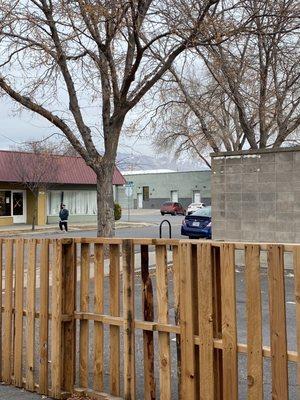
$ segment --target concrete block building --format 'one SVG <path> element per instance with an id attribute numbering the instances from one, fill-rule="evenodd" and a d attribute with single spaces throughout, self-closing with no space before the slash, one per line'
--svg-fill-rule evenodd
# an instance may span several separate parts
<path id="1" fill-rule="evenodd" d="M 221 153 L 212 155 L 212 204 L 213 238 L 225 240 L 277 242 L 300 242 L 300 147 L 252 151 L 245 151 L 230 153 Z"/>
<path id="2" fill-rule="evenodd" d="M 127 182 L 132 182 L 133 186 L 133 193 L 131 197 L 127 197 L 125 191 L 124 187 L 118 186 L 116 194 L 116 201 L 124 208 L 132 208 L 159 209 L 161 204 L 166 201 L 170 201 L 179 202 L 186 207 L 193 202 L 202 202 L 209 205 L 211 201 L 210 186 L 211 173 L 210 170 L 195 171 L 179 172 L 167 170 L 152 170 L 148 171 L 130 171 L 122 172 Z"/>

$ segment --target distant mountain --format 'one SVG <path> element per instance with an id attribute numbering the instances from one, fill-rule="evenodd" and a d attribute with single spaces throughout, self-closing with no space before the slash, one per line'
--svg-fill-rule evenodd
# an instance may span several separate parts
<path id="1" fill-rule="evenodd" d="M 179 171 L 187 171 L 203 169 L 208 169 L 203 163 L 191 160 L 186 159 L 182 159 L 177 160 L 171 159 L 165 155 L 151 156 L 148 155 L 135 153 L 136 154 L 131 153 L 119 152 L 117 158 L 117 165 L 119 169 L 123 171 L 138 170 L 168 169 Z"/>

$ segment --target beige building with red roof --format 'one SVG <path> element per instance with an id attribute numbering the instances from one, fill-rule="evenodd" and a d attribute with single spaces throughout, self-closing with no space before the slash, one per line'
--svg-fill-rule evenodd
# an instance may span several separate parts
<path id="1" fill-rule="evenodd" d="M 65 204 L 70 213 L 70 222 L 91 222 L 96 221 L 97 208 L 96 185 L 96 176 L 93 170 L 87 166 L 81 157 L 55 156 L 51 155 L 47 156 L 31 153 L 8 151 L 0 151 L 0 225 L 25 224 L 31 224 L 36 203 L 36 224 L 41 225 L 57 222 L 61 203 Z M 115 168 L 113 179 L 114 194 L 118 186 L 123 186 L 126 182 L 119 170 Z"/>

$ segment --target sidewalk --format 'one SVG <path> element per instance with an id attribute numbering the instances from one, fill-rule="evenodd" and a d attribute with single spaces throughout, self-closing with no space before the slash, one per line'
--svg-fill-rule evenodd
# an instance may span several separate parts
<path id="1" fill-rule="evenodd" d="M 41 396 L 34 393 L 28 392 L 22 389 L 18 389 L 12 386 L 8 386 L 1 384 L 0 385 L 0 399 L 7 400 L 32 400 L 51 399 L 45 396 Z"/>
<path id="2" fill-rule="evenodd" d="M 52 224 L 40 226 L 37 226 L 33 232 L 31 228 L 31 225 L 27 224 L 19 224 L 21 225 L 0 226 L 0 237 L 7 236 L 14 236 L 30 234 L 30 235 L 36 233 L 38 234 L 50 232 L 61 232 L 56 224 Z M 116 229 L 133 228 L 152 226 L 156 224 L 141 222 L 134 222 L 120 221 L 116 221 L 115 225 Z M 96 223 L 70 223 L 69 226 L 69 231 L 83 231 L 96 230 L 97 228 Z"/>

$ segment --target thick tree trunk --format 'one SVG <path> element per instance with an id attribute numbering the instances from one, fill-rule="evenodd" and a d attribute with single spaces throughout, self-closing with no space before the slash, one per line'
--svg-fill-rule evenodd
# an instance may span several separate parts
<path id="1" fill-rule="evenodd" d="M 114 218 L 114 209 L 113 188 L 113 184 L 112 182 L 114 170 L 114 165 L 105 166 L 101 167 L 101 172 L 97 172 L 97 236 L 104 237 L 110 237 L 114 236 L 115 221 Z"/>

